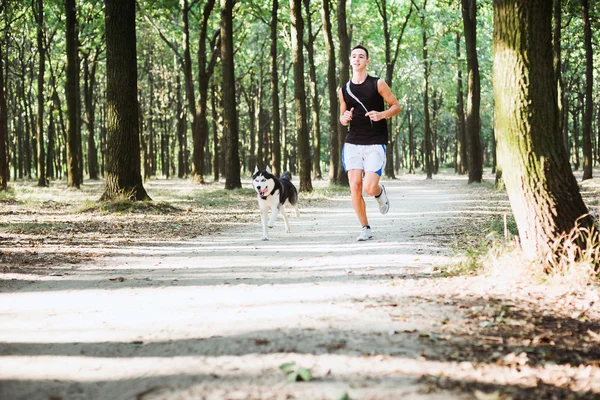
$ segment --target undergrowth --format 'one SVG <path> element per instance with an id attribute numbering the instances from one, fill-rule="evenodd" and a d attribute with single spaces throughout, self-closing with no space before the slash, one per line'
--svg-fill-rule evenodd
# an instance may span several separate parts
<path id="1" fill-rule="evenodd" d="M 518 230 L 513 216 L 506 214 L 502 216 L 496 216 L 489 220 L 487 226 L 483 227 L 480 232 L 475 232 L 468 236 L 456 239 L 454 244 L 455 252 L 460 255 L 459 261 L 444 267 L 440 272 L 445 275 L 476 275 L 491 269 L 500 269 L 511 275 L 516 273 L 538 281 L 553 284 L 564 284 L 574 287 L 582 287 L 600 283 L 600 231 L 598 226 L 588 228 L 578 225 L 572 230 L 557 237 L 549 247 L 546 259 L 537 263 L 526 260 L 521 252 L 518 240 Z"/>

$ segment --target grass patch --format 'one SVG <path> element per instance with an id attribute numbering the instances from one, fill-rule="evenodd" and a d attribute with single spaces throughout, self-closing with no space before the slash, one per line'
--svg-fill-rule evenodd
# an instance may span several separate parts
<path id="1" fill-rule="evenodd" d="M 94 203 L 90 201 L 85 202 L 80 211 L 86 213 L 97 213 L 132 214 L 169 214 L 182 212 L 182 210 L 165 202 L 143 201 L 130 201 L 126 199 L 116 199 L 114 200 Z"/>
<path id="2" fill-rule="evenodd" d="M 490 258 L 497 258 L 506 251 L 511 251 L 514 247 L 513 238 L 518 236 L 518 230 L 513 214 L 495 215 L 481 226 L 481 232 L 473 232 L 469 235 L 465 237 L 457 238 L 453 246 L 455 253 L 459 255 L 459 261 L 441 268 L 440 271 L 444 274 L 449 276 L 462 275 L 475 275 L 484 272 L 486 268 L 486 264 Z"/>

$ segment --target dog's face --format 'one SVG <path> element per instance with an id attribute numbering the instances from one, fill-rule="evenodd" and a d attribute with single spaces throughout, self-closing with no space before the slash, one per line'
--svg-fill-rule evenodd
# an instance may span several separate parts
<path id="1" fill-rule="evenodd" d="M 255 190 L 259 196 L 263 197 L 267 197 L 273 190 L 275 186 L 275 182 L 274 177 L 271 173 L 269 166 L 264 170 L 259 170 L 257 166 L 252 176 L 252 183 Z"/>

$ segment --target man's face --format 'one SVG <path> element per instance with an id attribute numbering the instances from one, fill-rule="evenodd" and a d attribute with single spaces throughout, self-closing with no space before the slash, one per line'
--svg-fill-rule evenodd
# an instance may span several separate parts
<path id="1" fill-rule="evenodd" d="M 361 70 L 366 68 L 366 67 L 369 63 L 365 50 L 361 49 L 354 49 L 351 54 L 350 59 L 353 70 Z"/>

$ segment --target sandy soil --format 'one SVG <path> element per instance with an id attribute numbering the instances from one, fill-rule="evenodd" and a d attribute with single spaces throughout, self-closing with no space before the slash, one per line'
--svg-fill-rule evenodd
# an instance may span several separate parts
<path id="1" fill-rule="evenodd" d="M 94 256 L 78 264 L 55 265 L 42 275 L 5 270 L 0 276 L 0 399 L 236 399 L 487 399 L 600 398 L 600 322 L 597 290 L 573 292 L 567 289 L 519 283 L 500 275 L 450 277 L 442 267 L 458 261 L 452 246 L 457 237 L 474 233 L 491 215 L 502 215 L 509 207 L 504 195 L 485 185 L 467 185 L 464 177 L 444 176 L 430 181 L 406 176 L 385 183 L 392 207 L 386 216 L 379 215 L 374 200 L 368 199 L 368 211 L 375 237 L 372 241 L 357 243 L 358 225 L 348 197 L 314 205 L 301 204 L 301 218 L 290 217 L 292 232 L 285 235 L 282 219 L 270 232 L 270 241 L 262 242 L 258 211 L 253 209 L 250 222 L 186 240 L 158 240 L 126 245 L 83 248 Z M 312 381 L 288 382 L 279 367 L 289 361 L 312 372 Z"/>

